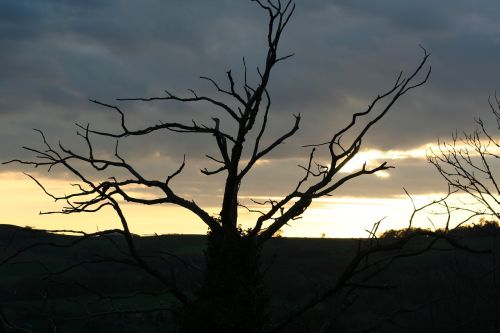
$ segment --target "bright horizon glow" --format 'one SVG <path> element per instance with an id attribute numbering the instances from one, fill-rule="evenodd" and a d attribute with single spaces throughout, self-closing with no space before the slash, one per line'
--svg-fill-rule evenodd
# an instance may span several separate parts
<path id="1" fill-rule="evenodd" d="M 375 222 L 382 220 L 378 233 L 391 229 L 399 229 L 408 226 L 409 218 L 413 210 L 411 201 L 405 194 L 398 197 L 385 198 L 343 197 L 320 198 L 314 201 L 301 219 L 291 222 L 283 228 L 283 237 L 313 237 L 348 238 L 367 237 Z M 113 228 L 121 228 L 119 221 L 112 209 L 108 208 L 96 213 L 38 215 L 39 211 L 55 210 L 62 207 L 49 197 L 31 180 L 22 174 L 15 172 L 0 173 L 0 195 L 3 199 L 0 205 L 1 212 L 0 223 L 44 229 L 71 229 L 92 232 Z M 125 203 L 121 206 L 125 212 L 132 232 L 141 235 L 162 234 L 206 234 L 208 228 L 195 215 L 182 208 L 173 206 L 147 206 Z M 69 179 L 52 179 L 43 177 L 39 180 L 55 193 L 64 193 L 69 187 Z M 417 207 L 442 196 L 441 192 L 412 196 Z M 243 228 L 251 227 L 257 215 L 240 210 L 240 221 Z M 426 214 L 420 214 L 415 221 L 414 226 L 428 228 L 432 227 Z M 436 226 L 444 226 L 443 217 L 434 217 Z M 204 207 L 209 213 L 216 214 L 220 207 Z"/>

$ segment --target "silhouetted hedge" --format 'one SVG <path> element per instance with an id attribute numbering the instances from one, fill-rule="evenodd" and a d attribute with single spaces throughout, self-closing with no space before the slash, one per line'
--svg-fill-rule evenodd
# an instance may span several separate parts
<path id="1" fill-rule="evenodd" d="M 493 236 L 500 235 L 500 224 L 496 221 L 488 221 L 482 218 L 478 223 L 463 225 L 457 227 L 449 230 L 442 229 L 438 229 L 433 232 L 440 233 L 445 233 L 448 235 L 456 237 L 488 237 Z M 400 238 L 417 233 L 421 234 L 430 231 L 429 229 L 425 229 L 421 228 L 411 227 L 412 228 L 398 229 L 391 229 L 384 232 L 378 238 Z"/>

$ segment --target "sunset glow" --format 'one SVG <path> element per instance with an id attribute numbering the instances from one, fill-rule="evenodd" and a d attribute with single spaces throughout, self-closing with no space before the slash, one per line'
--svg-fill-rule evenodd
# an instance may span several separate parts
<path id="1" fill-rule="evenodd" d="M 381 221 L 379 233 L 389 229 L 407 228 L 413 208 L 411 200 L 406 195 L 402 194 L 396 197 L 388 198 L 339 197 L 317 199 L 301 219 L 290 223 L 283 230 L 283 237 L 330 237 L 334 238 L 367 237 L 375 222 Z M 104 209 L 97 213 L 86 213 L 66 215 L 60 214 L 39 215 L 38 213 L 61 209 L 64 203 L 56 202 L 45 194 L 32 180 L 19 172 L 0 173 L 0 195 L 3 199 L 0 203 L 0 224 L 14 224 L 44 229 L 72 229 L 90 232 L 121 227 L 113 209 Z M 145 207 L 137 204 L 130 204 L 123 202 L 123 206 L 133 233 L 144 235 L 159 234 L 206 234 L 207 228 L 196 216 L 179 207 L 167 205 Z M 54 193 L 68 193 L 71 189 L 70 180 L 39 177 L 40 182 Z M 433 200 L 439 199 L 445 193 L 432 193 L 425 195 L 411 196 L 417 206 L 423 205 Z M 249 213 L 241 208 L 239 217 L 243 228 L 247 228 L 252 226 L 258 215 Z M 427 212 L 418 215 L 413 225 L 427 228 L 435 227 L 429 222 Z M 433 217 L 436 226 L 442 227 L 444 222 L 443 217 Z M 203 207 L 212 214 L 217 214 L 220 207 Z M 266 200 L 270 197 L 253 197 L 257 200 Z M 253 205 L 250 209 L 261 209 L 261 206 Z M 468 200 L 465 196 L 461 200 Z M 277 197 L 271 199 L 281 199 Z"/>

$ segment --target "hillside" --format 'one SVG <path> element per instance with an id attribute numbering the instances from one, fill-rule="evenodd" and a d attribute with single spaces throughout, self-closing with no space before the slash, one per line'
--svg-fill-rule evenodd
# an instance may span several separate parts
<path id="1" fill-rule="evenodd" d="M 125 244 L 119 234 L 93 238 L 69 247 L 65 246 L 78 240 L 76 236 L 60 235 L 0 224 L 0 261 L 33 244 L 39 244 L 0 266 L 0 308 L 5 316 L 3 320 L 15 326 L 35 332 L 48 332 L 57 327 L 58 331 L 85 332 L 91 331 L 102 332 L 168 332 L 171 328 L 170 311 L 156 311 L 176 306 L 171 297 L 163 292 L 156 281 L 137 268 L 116 262 L 127 259 Z M 442 242 L 435 244 L 436 249 L 418 256 L 397 260 L 370 283 L 374 288 L 354 288 L 343 292 L 314 308 L 294 323 L 286 332 L 358 332 L 372 328 L 377 332 L 497 332 L 500 321 L 500 281 L 498 277 L 500 241 L 490 235 L 469 234 L 460 241 L 475 249 L 491 249 L 493 253 L 478 255 L 457 250 Z M 273 312 L 278 318 L 293 308 L 315 297 L 334 283 L 357 249 L 361 241 L 352 239 L 307 239 L 277 238 L 271 240 L 264 250 L 263 264 Z M 181 288 L 187 291 L 192 290 L 199 281 L 203 258 L 204 236 L 165 235 L 135 238 L 140 252 L 150 255 L 150 261 L 165 273 L 172 274 Z M 428 238 L 419 238 L 410 244 L 407 252 L 427 246 Z"/>

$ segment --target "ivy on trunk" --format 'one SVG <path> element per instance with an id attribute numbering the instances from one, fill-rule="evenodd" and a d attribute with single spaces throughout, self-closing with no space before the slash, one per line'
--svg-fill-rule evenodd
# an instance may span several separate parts
<path id="1" fill-rule="evenodd" d="M 201 287 L 196 295 L 196 299 L 189 307 L 182 310 L 180 321 L 181 332 L 232 332 L 253 333 L 262 332 L 265 326 L 269 321 L 266 304 L 268 300 L 263 284 L 263 277 L 260 267 L 261 246 L 257 243 L 255 238 L 243 236 L 237 237 L 228 236 L 221 233 L 210 232 L 207 237 L 207 248 L 205 252 L 206 265 Z"/>

